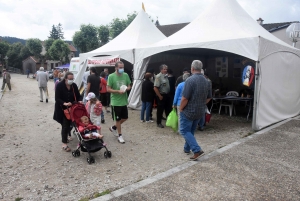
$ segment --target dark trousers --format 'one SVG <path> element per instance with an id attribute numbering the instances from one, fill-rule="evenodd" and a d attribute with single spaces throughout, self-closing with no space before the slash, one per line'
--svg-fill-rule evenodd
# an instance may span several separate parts
<path id="1" fill-rule="evenodd" d="M 110 96 L 111 94 L 107 92 L 106 94 L 107 96 L 107 106 L 110 106 Z"/>
<path id="2" fill-rule="evenodd" d="M 161 124 L 162 117 L 164 110 L 167 117 L 168 116 L 172 109 L 172 104 L 173 100 L 171 100 L 171 98 L 169 94 L 162 94 L 163 98 L 161 101 L 157 96 L 157 124 Z"/>
<path id="3" fill-rule="evenodd" d="M 63 118 L 61 133 L 62 139 L 62 143 L 67 143 L 68 141 L 68 136 L 70 132 L 70 130 L 71 120 L 66 119 L 65 115 Z"/>

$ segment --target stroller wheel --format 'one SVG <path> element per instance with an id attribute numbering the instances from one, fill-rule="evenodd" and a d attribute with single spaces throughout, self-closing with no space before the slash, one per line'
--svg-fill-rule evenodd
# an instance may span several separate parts
<path id="1" fill-rule="evenodd" d="M 89 164 L 91 164 L 92 163 L 90 158 L 87 158 L 88 165 Z"/>
<path id="2" fill-rule="evenodd" d="M 95 160 L 92 156 L 91 158 L 91 162 L 94 163 L 95 163 Z"/>
<path id="3" fill-rule="evenodd" d="M 105 151 L 104 153 L 104 157 L 107 158 L 108 156 L 108 151 Z"/>
<path id="4" fill-rule="evenodd" d="M 76 151 L 72 151 L 73 158 L 74 157 L 78 156 L 76 155 Z"/>
<path id="5" fill-rule="evenodd" d="M 79 157 L 80 155 L 80 151 L 78 150 L 75 151 L 75 156 Z"/>
<path id="6" fill-rule="evenodd" d="M 112 155 L 111 151 L 108 151 L 107 155 L 110 159 Z"/>

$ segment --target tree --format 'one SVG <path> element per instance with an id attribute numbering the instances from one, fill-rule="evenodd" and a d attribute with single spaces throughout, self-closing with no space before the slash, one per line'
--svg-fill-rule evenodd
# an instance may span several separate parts
<path id="1" fill-rule="evenodd" d="M 22 67 L 22 58 L 20 56 L 21 50 L 23 47 L 23 45 L 19 42 L 17 43 L 13 43 L 10 47 L 8 52 L 7 53 L 8 58 L 9 58 L 8 62 L 9 66 L 13 66 L 12 67 L 21 69 Z"/>
<path id="2" fill-rule="evenodd" d="M 4 41 L 0 41 L 0 55 L 1 53 L 0 59 L 0 63 L 3 64 L 4 64 L 4 57 L 6 56 L 10 46 L 8 42 Z"/>
<path id="3" fill-rule="evenodd" d="M 62 32 L 63 29 L 61 24 L 59 23 L 56 27 L 56 31 L 57 29 L 59 39 L 64 39 L 64 35 L 63 37 L 64 33 L 65 32 Z"/>
<path id="4" fill-rule="evenodd" d="M 98 30 L 99 37 L 100 43 L 101 46 L 105 45 L 109 40 L 109 27 L 107 26 L 101 25 Z"/>
<path id="5" fill-rule="evenodd" d="M 19 56 L 22 61 L 31 55 L 32 55 L 29 50 L 27 46 L 23 46 L 21 49 Z"/>
<path id="6" fill-rule="evenodd" d="M 64 35 L 63 37 L 64 33 L 62 31 L 63 29 L 61 24 L 59 23 L 57 26 L 53 25 L 52 26 L 52 30 L 50 32 L 50 36 L 48 38 L 50 39 L 51 38 L 55 40 L 60 39 L 64 39 Z"/>
<path id="7" fill-rule="evenodd" d="M 73 42 L 75 45 L 75 46 L 79 48 L 82 53 L 83 53 L 94 50 L 95 49 L 99 47 L 99 41 L 97 36 L 98 34 L 97 28 L 93 25 L 90 24 L 86 25 L 82 24 L 80 28 L 80 31 L 75 32 L 74 36 L 73 37 Z"/>
<path id="8" fill-rule="evenodd" d="M 47 38 L 55 39 L 53 40 L 59 39 L 59 34 L 55 26 L 53 24 L 52 26 L 52 30 L 50 32 L 50 36 Z"/>
<path id="9" fill-rule="evenodd" d="M 117 18 L 114 18 L 110 24 L 110 33 L 112 38 L 114 38 L 118 36 L 127 26 L 127 21 Z"/>
<path id="10" fill-rule="evenodd" d="M 27 47 L 31 54 L 38 58 L 40 58 L 41 57 L 42 47 L 41 41 L 38 39 L 31 38 L 33 39 L 28 39 L 26 43 L 26 47 Z"/>
<path id="11" fill-rule="evenodd" d="M 70 52 L 69 46 L 63 41 L 59 39 L 57 40 L 55 40 L 52 45 L 49 49 L 48 52 L 50 56 L 53 60 L 59 60 L 63 62 L 67 63 L 69 62 L 69 58 L 68 56 Z"/>
<path id="12" fill-rule="evenodd" d="M 133 13 L 129 13 L 127 16 L 127 19 L 124 19 L 114 18 L 110 24 L 110 33 L 112 38 L 114 38 L 116 37 L 127 28 L 130 24 L 135 18 L 137 15 L 138 14 L 134 11 Z"/>
<path id="13" fill-rule="evenodd" d="M 46 51 L 48 51 L 54 42 L 56 40 L 52 38 L 48 38 L 50 39 L 44 41 Z"/>
<path id="14" fill-rule="evenodd" d="M 127 26 L 125 27 L 129 26 L 129 25 L 135 18 L 137 16 L 137 12 L 135 11 L 132 13 L 127 14 L 127 18 L 126 23 Z"/>

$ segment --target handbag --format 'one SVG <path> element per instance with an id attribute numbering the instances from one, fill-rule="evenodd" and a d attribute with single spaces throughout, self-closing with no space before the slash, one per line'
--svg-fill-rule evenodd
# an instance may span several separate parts
<path id="1" fill-rule="evenodd" d="M 167 118 L 166 125 L 166 126 L 171 127 L 174 131 L 175 132 L 177 131 L 178 127 L 178 117 L 175 109 L 173 107 L 173 109 L 170 113 Z"/>
<path id="2" fill-rule="evenodd" d="M 65 108 L 63 111 L 66 118 L 66 119 L 71 120 L 70 108 L 68 106 L 66 110 Z M 73 92 L 76 103 L 77 102 L 74 90 L 73 86 L 72 89 L 73 87 Z"/>

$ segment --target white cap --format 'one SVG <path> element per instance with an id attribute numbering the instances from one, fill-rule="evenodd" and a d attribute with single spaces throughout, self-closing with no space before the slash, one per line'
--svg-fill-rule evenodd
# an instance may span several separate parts
<path id="1" fill-rule="evenodd" d="M 84 99 L 88 100 L 92 99 L 96 97 L 94 93 L 93 92 L 89 92 L 91 93 L 88 93 L 87 97 Z"/>

